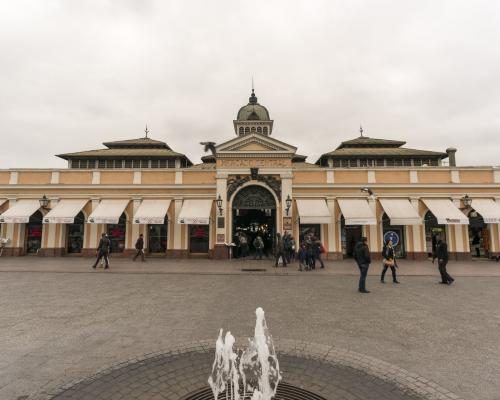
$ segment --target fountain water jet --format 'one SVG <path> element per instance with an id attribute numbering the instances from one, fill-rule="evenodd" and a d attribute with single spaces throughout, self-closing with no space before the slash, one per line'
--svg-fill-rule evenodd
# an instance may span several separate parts
<path id="1" fill-rule="evenodd" d="M 208 382 L 212 390 L 215 400 L 217 400 L 220 393 L 226 391 L 226 399 L 230 393 L 231 400 L 240 400 L 240 380 L 242 381 L 243 399 L 246 399 L 246 392 L 252 393 L 252 400 L 269 400 L 275 396 L 278 384 L 282 378 L 279 369 L 279 363 L 277 359 L 272 338 L 268 330 L 263 309 L 259 307 L 256 311 L 256 322 L 253 339 L 249 339 L 248 347 L 244 350 L 238 350 L 240 358 L 233 349 L 235 339 L 228 330 L 223 340 L 223 330 L 220 329 L 216 345 L 215 358 Z"/>

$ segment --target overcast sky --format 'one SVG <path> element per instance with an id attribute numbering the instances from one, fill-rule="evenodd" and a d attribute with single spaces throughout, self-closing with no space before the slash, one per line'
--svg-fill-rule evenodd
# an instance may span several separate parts
<path id="1" fill-rule="evenodd" d="M 450 146 L 458 147 L 457 160 L 459 165 L 500 165 L 500 2 L 492 0 L 336 1 L 250 1 L 42 0 L 0 0 L 0 168 L 27 167 L 63 167 L 67 164 L 53 154 L 101 148 L 104 141 L 141 137 L 147 122 L 151 137 L 165 142 L 197 163 L 203 154 L 199 141 L 211 140 L 219 143 L 234 137 L 232 121 L 240 107 L 248 102 L 253 74 L 258 102 L 266 106 L 275 122 L 273 136 L 294 145 L 313 163 L 323 153 L 334 149 L 341 141 L 358 136 L 361 122 L 366 136 L 407 140 L 407 147 L 443 151 Z"/>

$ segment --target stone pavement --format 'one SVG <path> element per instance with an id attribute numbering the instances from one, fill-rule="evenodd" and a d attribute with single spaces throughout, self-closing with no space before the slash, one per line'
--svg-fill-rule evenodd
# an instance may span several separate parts
<path id="1" fill-rule="evenodd" d="M 401 285 L 379 284 L 377 275 L 368 277 L 369 296 L 356 293 L 356 279 L 350 263 L 331 263 L 326 270 L 304 273 L 269 270 L 255 275 L 241 271 L 243 265 L 255 265 L 253 261 L 233 263 L 202 260 L 154 260 L 143 265 L 125 260 L 113 260 L 111 271 L 89 270 L 89 259 L 23 258 L 0 258 L 0 400 L 13 400 L 25 398 L 39 399 L 59 393 L 61 387 L 94 375 L 100 370 L 125 362 L 142 359 L 148 354 L 161 354 L 184 343 L 215 340 L 220 327 L 231 330 L 241 342 L 252 333 L 255 307 L 263 306 L 271 333 L 281 341 L 288 340 L 316 343 L 358 355 L 361 360 L 381 360 L 389 374 L 402 368 L 416 381 L 432 382 L 464 399 L 498 400 L 500 391 L 500 348 L 498 339 L 500 324 L 500 280 L 495 272 L 500 264 L 488 262 L 464 264 L 450 263 L 450 272 L 459 278 L 453 286 L 439 285 L 434 265 L 406 263 Z M 373 373 L 373 365 L 367 363 L 366 368 Z M 466 269 L 475 269 L 473 274 Z"/>
<path id="2" fill-rule="evenodd" d="M 220 260 L 198 259 L 179 259 L 149 258 L 143 263 L 139 261 L 133 262 L 130 258 L 116 257 L 110 257 L 111 269 L 106 273 L 150 273 L 157 274 L 161 273 L 178 274 L 244 274 L 287 275 L 358 275 L 359 271 L 353 260 L 331 261 L 325 261 L 326 268 L 307 272 L 298 272 L 298 262 L 293 263 L 286 268 L 274 268 L 274 261 L 270 259 L 258 260 L 249 259 Z M 93 258 L 81 257 L 0 257 L 0 272 L 82 272 L 87 273 L 92 271 Z M 475 261 L 457 262 L 451 261 L 448 265 L 448 270 L 452 276 L 500 277 L 500 262 L 485 260 Z M 437 262 L 423 261 L 398 260 L 399 267 L 398 272 L 401 276 L 438 276 Z M 371 264 L 369 275 L 379 275 L 382 269 L 381 261 L 376 261 Z M 390 269 L 388 275 L 390 279 Z"/>

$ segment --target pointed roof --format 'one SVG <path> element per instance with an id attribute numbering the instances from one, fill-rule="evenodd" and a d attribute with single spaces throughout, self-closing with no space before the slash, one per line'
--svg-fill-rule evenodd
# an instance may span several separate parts
<path id="1" fill-rule="evenodd" d="M 385 139 L 372 138 L 365 136 L 359 136 L 357 138 L 341 142 L 341 144 L 336 148 L 340 149 L 348 147 L 357 147 L 355 148 L 364 147 L 377 147 L 381 148 L 394 147 L 400 147 L 407 143 L 405 141 L 401 141 Z"/>
<path id="2" fill-rule="evenodd" d="M 110 142 L 104 142 L 103 145 L 109 148 L 162 148 L 171 149 L 165 142 L 156 140 L 146 137 L 141 137 L 141 138 L 122 140 Z"/>

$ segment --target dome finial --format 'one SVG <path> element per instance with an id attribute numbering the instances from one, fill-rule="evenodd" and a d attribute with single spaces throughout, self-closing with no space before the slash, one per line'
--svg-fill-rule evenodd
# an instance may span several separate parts
<path id="1" fill-rule="evenodd" d="M 360 129 L 359 129 L 361 137 L 363 137 L 363 129 L 361 123 L 360 125 Z"/>
<path id="2" fill-rule="evenodd" d="M 257 104 L 257 97 L 255 96 L 254 85 L 254 80 L 252 75 L 252 90 L 251 95 L 249 99 L 249 104 Z"/>

